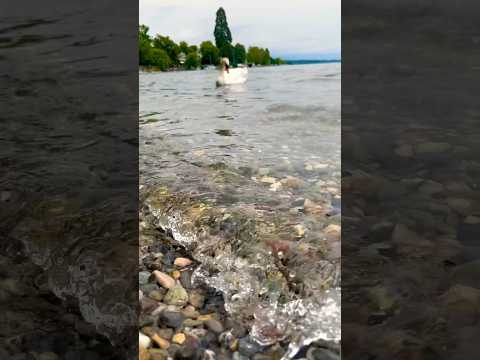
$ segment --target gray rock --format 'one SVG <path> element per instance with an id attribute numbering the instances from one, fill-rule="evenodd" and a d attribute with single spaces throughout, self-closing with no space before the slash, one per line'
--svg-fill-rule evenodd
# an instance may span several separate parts
<path id="1" fill-rule="evenodd" d="M 149 282 L 150 274 L 151 276 L 150 272 L 146 271 L 141 271 L 143 272 L 139 272 L 139 285 L 144 285 L 148 283 Z"/>
<path id="2" fill-rule="evenodd" d="M 262 351 L 262 347 L 248 338 L 248 337 L 239 340 L 238 347 L 238 352 L 245 356 L 250 357 L 257 353 L 261 352 Z"/>
<path id="3" fill-rule="evenodd" d="M 238 352 L 238 351 L 233 353 L 233 360 L 247 360 L 249 359 L 248 356 L 245 356 Z"/>
<path id="4" fill-rule="evenodd" d="M 182 271 L 181 274 L 180 278 L 180 282 L 185 289 L 191 289 L 192 286 L 191 281 L 191 275 L 190 271 Z"/>
<path id="5" fill-rule="evenodd" d="M 210 319 L 204 322 L 206 327 L 211 331 L 217 334 L 219 334 L 223 332 L 224 328 L 221 322 L 215 319 Z"/>
<path id="6" fill-rule="evenodd" d="M 480 260 L 477 260 L 457 266 L 453 272 L 451 279 L 451 284 L 459 284 L 475 288 L 480 289 L 480 277 L 477 275 L 480 274 Z"/>
<path id="7" fill-rule="evenodd" d="M 167 311 L 163 311 L 160 316 L 158 321 L 158 325 L 161 326 L 166 326 L 172 328 L 180 328 L 182 324 L 185 319 L 184 315 L 178 312 Z"/>
<path id="8" fill-rule="evenodd" d="M 308 360 L 340 360 L 340 355 L 330 350 L 322 348 L 316 348 L 312 347 L 307 351 L 307 355 L 306 356 Z"/>
<path id="9" fill-rule="evenodd" d="M 205 296 L 200 293 L 197 291 L 192 291 L 189 296 L 189 303 L 196 308 L 199 309 L 203 307 L 205 300 Z"/>

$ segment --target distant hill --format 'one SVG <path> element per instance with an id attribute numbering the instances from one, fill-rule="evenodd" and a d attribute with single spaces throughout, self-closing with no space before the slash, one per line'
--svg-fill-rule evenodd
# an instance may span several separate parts
<path id="1" fill-rule="evenodd" d="M 332 59 L 328 60 L 285 60 L 286 64 L 294 65 L 297 64 L 310 64 L 329 63 L 339 63 L 342 61 L 339 59 Z"/>

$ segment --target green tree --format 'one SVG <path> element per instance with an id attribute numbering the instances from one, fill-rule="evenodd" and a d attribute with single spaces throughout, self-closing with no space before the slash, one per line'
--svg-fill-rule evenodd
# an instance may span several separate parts
<path id="1" fill-rule="evenodd" d="M 153 39 L 152 44 L 154 48 L 164 50 L 168 55 L 173 66 L 174 65 L 178 65 L 179 64 L 178 55 L 181 53 L 180 48 L 178 44 L 177 44 L 167 36 L 164 36 L 158 35 Z"/>
<path id="2" fill-rule="evenodd" d="M 253 46 L 255 47 L 249 47 L 247 55 L 247 61 L 250 63 L 257 65 L 261 64 L 262 60 L 262 52 L 260 48 Z"/>
<path id="3" fill-rule="evenodd" d="M 196 45 L 192 45 L 188 47 L 188 53 L 198 53 L 198 46 Z"/>
<path id="4" fill-rule="evenodd" d="M 210 41 L 205 41 L 200 44 L 201 63 L 204 65 L 216 65 L 219 63 L 220 53 L 218 48 Z"/>
<path id="5" fill-rule="evenodd" d="M 268 48 L 264 50 L 263 49 L 262 60 L 262 65 L 270 65 L 271 63 L 271 58 L 270 53 Z"/>
<path id="6" fill-rule="evenodd" d="M 183 41 L 182 40 L 179 44 L 179 47 L 180 51 L 184 53 L 184 54 L 188 54 L 189 52 L 189 46 L 187 42 Z"/>
<path id="7" fill-rule="evenodd" d="M 225 57 L 229 58 L 230 62 L 234 63 L 234 55 L 235 51 L 233 46 L 231 44 L 227 43 L 225 43 L 219 48 L 220 52 L 220 57 Z"/>
<path id="8" fill-rule="evenodd" d="M 139 28 L 139 64 L 143 66 L 147 66 L 151 64 L 149 62 L 150 60 L 152 47 L 151 46 L 151 39 L 148 33 L 149 29 L 148 27 L 144 25 L 140 25 Z"/>
<path id="9" fill-rule="evenodd" d="M 169 69 L 172 65 L 171 61 L 168 55 L 165 51 L 161 49 L 153 48 L 151 51 L 149 61 L 150 65 L 160 68 L 160 70 L 165 71 Z"/>
<path id="10" fill-rule="evenodd" d="M 190 70 L 197 69 L 200 65 L 200 60 L 197 54 L 198 53 L 190 52 L 187 56 L 184 65 L 185 69 Z"/>
<path id="11" fill-rule="evenodd" d="M 245 63 L 246 59 L 246 50 L 244 46 L 242 44 L 238 43 L 235 46 L 234 50 L 235 52 L 235 60 L 237 64 L 241 63 Z"/>
<path id="12" fill-rule="evenodd" d="M 230 45 L 232 41 L 232 37 L 227 21 L 226 14 L 223 8 L 221 6 L 216 13 L 216 20 L 214 32 L 215 41 L 217 48 L 222 49 L 226 44 Z"/>

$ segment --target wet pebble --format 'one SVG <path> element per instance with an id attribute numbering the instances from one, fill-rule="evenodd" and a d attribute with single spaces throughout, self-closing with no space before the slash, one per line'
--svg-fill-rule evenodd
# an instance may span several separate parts
<path id="1" fill-rule="evenodd" d="M 167 289 L 170 289 L 174 287 L 175 285 L 175 281 L 173 278 L 166 274 L 157 270 L 156 269 L 153 273 L 158 283 L 163 287 Z"/>
<path id="2" fill-rule="evenodd" d="M 182 257 L 175 258 L 174 265 L 179 267 L 182 268 L 190 265 L 193 262 L 190 259 Z"/>
<path id="3" fill-rule="evenodd" d="M 182 306 L 186 305 L 189 299 L 188 293 L 186 291 L 181 285 L 177 285 L 173 287 L 167 292 L 167 293 L 164 298 L 164 302 L 167 304 L 171 305 Z"/>
<path id="4" fill-rule="evenodd" d="M 151 343 L 151 341 L 149 337 L 141 333 L 139 333 L 139 346 L 145 348 L 146 348 L 150 347 Z"/>
<path id="5" fill-rule="evenodd" d="M 186 339 L 186 335 L 183 333 L 176 333 L 172 338 L 172 342 L 176 343 L 181 345 L 182 344 L 184 343 Z"/>
<path id="6" fill-rule="evenodd" d="M 151 276 L 150 272 L 146 271 L 141 271 L 143 272 L 139 272 L 139 285 L 144 285 L 148 283 L 149 282 L 150 274 Z"/>
<path id="7" fill-rule="evenodd" d="M 328 349 L 322 348 L 316 348 L 312 347 L 307 351 L 307 355 L 306 356 L 308 360 L 340 360 L 340 355 Z"/>
<path id="8" fill-rule="evenodd" d="M 173 328 L 180 328 L 182 324 L 185 319 L 184 315 L 178 312 L 167 311 L 163 311 L 159 319 L 159 325 L 164 325 Z"/>
<path id="9" fill-rule="evenodd" d="M 197 291 L 192 291 L 189 296 L 189 303 L 196 308 L 199 309 L 203 307 L 205 300 L 205 296 L 199 292 Z"/>
<path id="10" fill-rule="evenodd" d="M 155 334 L 152 336 L 152 340 L 162 349 L 168 349 L 170 346 L 170 342 L 157 334 Z"/>
<path id="11" fill-rule="evenodd" d="M 222 323 L 219 321 L 215 319 L 210 319 L 204 322 L 204 323 L 207 328 L 213 332 L 217 334 L 218 334 L 222 333 L 224 329 Z"/>
<path id="12" fill-rule="evenodd" d="M 240 339 L 239 338 L 238 347 L 238 351 L 239 353 L 248 357 L 252 356 L 257 353 L 259 353 L 262 349 L 262 347 L 248 338 L 248 337 Z"/>

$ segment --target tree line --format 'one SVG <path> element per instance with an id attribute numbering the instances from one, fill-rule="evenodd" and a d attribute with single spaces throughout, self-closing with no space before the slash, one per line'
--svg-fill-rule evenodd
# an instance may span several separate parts
<path id="1" fill-rule="evenodd" d="M 163 71 L 176 68 L 183 68 L 187 70 L 195 69 L 201 66 L 218 65 L 221 57 L 225 57 L 229 58 L 231 65 L 236 66 L 240 64 L 271 65 L 278 65 L 286 63 L 281 59 L 271 57 L 269 50 L 254 46 L 247 49 L 241 43 L 232 44 L 232 36 L 227 21 L 225 11 L 221 7 L 217 12 L 216 23 L 214 32 L 215 42 L 207 41 L 202 42 L 199 47 L 196 45 L 190 45 L 184 41 L 177 44 L 167 36 L 163 36 L 159 34 L 153 37 L 149 33 L 149 28 L 144 25 L 139 25 L 139 64 L 142 66 L 151 66 L 156 67 Z"/>

